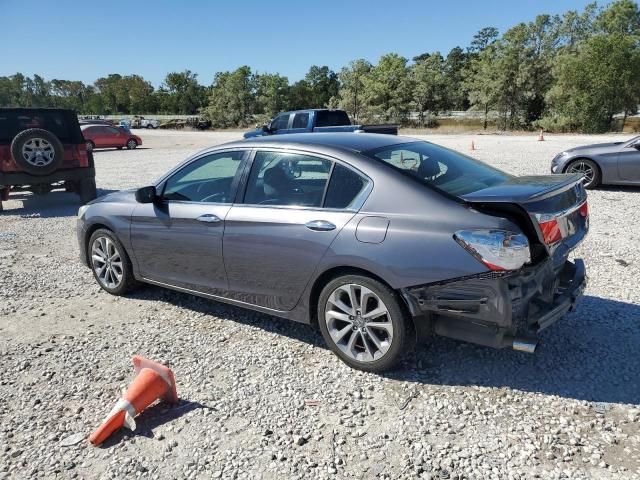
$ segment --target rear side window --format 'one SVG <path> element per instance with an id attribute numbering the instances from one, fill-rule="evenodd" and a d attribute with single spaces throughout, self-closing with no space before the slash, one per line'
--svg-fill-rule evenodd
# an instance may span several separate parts
<path id="1" fill-rule="evenodd" d="M 348 116 L 345 111 L 337 110 L 321 110 L 317 112 L 316 123 L 316 127 L 344 126 L 347 126 L 351 124 Z"/>
<path id="2" fill-rule="evenodd" d="M 57 112 L 51 112 L 39 110 L 30 111 L 26 110 L 9 111 L 4 112 L 0 110 L 0 141 L 7 142 L 11 140 L 21 131 L 33 128 L 39 128 L 47 130 L 51 132 L 55 135 L 64 143 L 74 142 L 72 141 L 73 134 L 64 114 Z"/>
<path id="3" fill-rule="evenodd" d="M 325 199 L 324 208 L 330 208 L 341 209 L 348 208 L 352 205 L 354 201 L 367 185 L 368 181 L 356 172 L 339 164 L 335 164 Z"/>
<path id="4" fill-rule="evenodd" d="M 307 155 L 279 152 L 257 151 L 247 185 L 244 203 L 258 205 L 320 207 L 330 174 L 332 165 L 331 161 Z"/>
<path id="5" fill-rule="evenodd" d="M 296 129 L 297 128 L 307 128 L 309 119 L 309 113 L 305 112 L 306 113 L 296 113 L 294 117 L 292 128 Z"/>
<path id="6" fill-rule="evenodd" d="M 363 153 L 366 156 L 383 162 L 423 183 L 454 196 L 460 196 L 503 183 L 512 177 L 508 174 L 470 157 L 437 145 L 425 142 L 413 142 L 384 147 Z"/>

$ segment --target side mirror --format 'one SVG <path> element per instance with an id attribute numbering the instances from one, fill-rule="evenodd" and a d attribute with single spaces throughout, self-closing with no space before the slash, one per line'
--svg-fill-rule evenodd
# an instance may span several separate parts
<path id="1" fill-rule="evenodd" d="M 152 203 L 156 200 L 157 196 L 156 187 L 154 186 L 147 186 L 138 189 L 135 194 L 136 201 L 139 203 Z"/>
<path id="2" fill-rule="evenodd" d="M 271 128 L 269 124 L 266 124 L 262 126 L 262 131 L 266 133 L 271 133 Z"/>

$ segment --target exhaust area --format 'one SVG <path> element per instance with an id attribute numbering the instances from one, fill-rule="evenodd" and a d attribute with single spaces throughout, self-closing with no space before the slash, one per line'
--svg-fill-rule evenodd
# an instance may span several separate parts
<path id="1" fill-rule="evenodd" d="M 534 353 L 537 346 L 537 340 L 533 340 L 524 338 L 514 338 L 512 342 L 512 346 L 513 350 L 522 351 L 528 353 Z"/>

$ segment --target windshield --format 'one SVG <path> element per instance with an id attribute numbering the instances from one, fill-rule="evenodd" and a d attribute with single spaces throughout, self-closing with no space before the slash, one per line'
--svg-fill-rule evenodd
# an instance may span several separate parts
<path id="1" fill-rule="evenodd" d="M 625 146 L 629 146 L 633 145 L 638 142 L 640 141 L 640 136 L 636 136 L 629 140 L 623 145 Z"/>
<path id="2" fill-rule="evenodd" d="M 453 196 L 460 196 L 503 183 L 512 176 L 475 159 L 449 149 L 433 144 L 425 142 L 413 142 L 383 147 L 363 153 L 364 155 L 377 160 L 381 160 L 396 169 L 424 183 Z"/>

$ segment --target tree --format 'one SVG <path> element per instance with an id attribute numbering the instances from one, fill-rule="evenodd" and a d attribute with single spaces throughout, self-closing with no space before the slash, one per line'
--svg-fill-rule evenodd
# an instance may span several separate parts
<path id="1" fill-rule="evenodd" d="M 498 30 L 494 27 L 485 27 L 480 30 L 473 38 L 468 50 L 471 53 L 476 53 L 476 54 L 481 52 L 494 42 L 495 42 L 499 34 Z"/>
<path id="2" fill-rule="evenodd" d="M 447 56 L 443 66 L 445 78 L 445 84 L 443 88 L 446 90 L 441 108 L 443 109 L 464 110 L 469 109 L 469 103 L 463 87 L 463 81 L 466 76 L 469 63 L 470 56 L 459 47 L 454 47 Z"/>
<path id="3" fill-rule="evenodd" d="M 327 106 L 331 98 L 337 96 L 339 87 L 338 75 L 326 66 L 320 67 L 315 65 L 310 67 L 309 71 L 305 76 L 304 80 L 308 88 L 309 100 L 309 104 L 306 108 L 322 108 Z"/>
<path id="4" fill-rule="evenodd" d="M 165 78 L 163 89 L 166 93 L 161 94 L 164 102 L 165 108 L 175 113 L 184 114 L 196 114 L 204 105 L 206 101 L 206 89 L 197 82 L 197 75 L 189 70 L 181 72 L 170 72 Z"/>
<path id="5" fill-rule="evenodd" d="M 633 112 L 640 101 L 640 52 L 635 39 L 631 36 L 619 33 L 597 35 L 583 43 L 577 54 L 564 54 L 556 60 L 554 72 L 556 83 L 546 97 L 554 109 L 546 119 L 547 123 L 558 128 L 591 132 L 604 132 L 610 130 L 613 115 L 619 112 Z"/>
<path id="6" fill-rule="evenodd" d="M 410 72 L 411 85 L 413 103 L 418 112 L 420 125 L 424 126 L 425 113 L 428 112 L 434 115 L 444 106 L 446 102 L 447 80 L 445 70 L 445 62 L 439 52 L 435 52 L 424 60 L 412 65 Z"/>
<path id="7" fill-rule="evenodd" d="M 350 63 L 348 67 L 343 67 L 339 75 L 339 79 L 341 85 L 338 96 L 338 103 L 339 107 L 347 111 L 356 123 L 358 122 L 363 113 L 365 98 L 365 88 L 367 79 L 373 67 L 370 62 L 363 59 L 358 59 Z"/>
<path id="8" fill-rule="evenodd" d="M 255 93 L 255 78 L 249 66 L 243 66 L 232 72 L 218 72 L 215 76 L 209 97 L 209 104 L 205 111 L 206 116 L 211 120 L 214 126 L 223 128 L 239 126 L 245 127 L 249 125 L 256 110 Z"/>
<path id="9" fill-rule="evenodd" d="M 381 56 L 378 64 L 372 69 L 365 82 L 367 98 L 367 104 L 374 116 L 378 116 L 387 121 L 403 121 L 407 115 L 411 98 L 410 91 L 410 85 L 407 64 L 407 59 L 394 53 Z"/>
<path id="10" fill-rule="evenodd" d="M 277 74 L 256 74 L 255 79 L 257 108 L 258 112 L 263 113 L 272 118 L 278 113 L 288 108 L 289 90 L 288 78 Z"/>
<path id="11" fill-rule="evenodd" d="M 471 60 L 469 69 L 470 73 L 467 78 L 462 87 L 467 91 L 469 101 L 472 106 L 482 110 L 484 112 L 483 123 L 483 128 L 486 130 L 488 122 L 488 114 L 490 109 L 496 104 L 499 91 L 499 86 L 494 71 L 494 66 L 496 55 L 496 47 L 492 45 L 479 52 L 477 56 Z"/>

